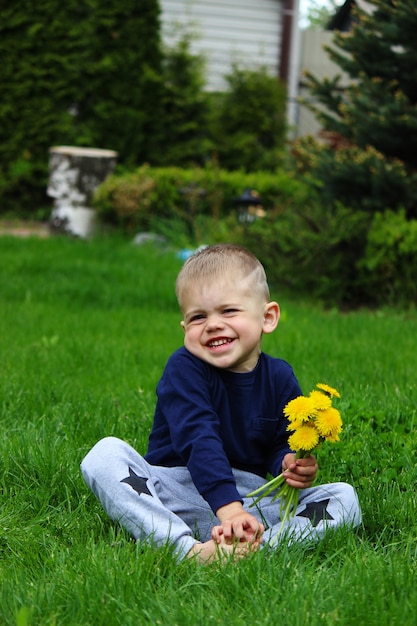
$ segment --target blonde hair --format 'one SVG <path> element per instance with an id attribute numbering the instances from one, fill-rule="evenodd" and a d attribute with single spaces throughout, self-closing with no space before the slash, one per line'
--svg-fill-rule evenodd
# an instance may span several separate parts
<path id="1" fill-rule="evenodd" d="M 181 307 L 181 296 L 191 287 L 206 280 L 215 278 L 219 281 L 232 274 L 234 278 L 250 278 L 257 295 L 264 298 L 267 303 L 270 298 L 269 289 L 264 268 L 258 259 L 249 250 L 234 244 L 216 244 L 200 250 L 188 259 L 179 273 L 176 282 L 176 293 L 179 304 Z"/>

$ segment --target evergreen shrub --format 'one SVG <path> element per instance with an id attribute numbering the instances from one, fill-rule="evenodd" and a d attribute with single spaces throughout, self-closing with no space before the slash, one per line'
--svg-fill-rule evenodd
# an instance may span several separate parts
<path id="1" fill-rule="evenodd" d="M 107 1 L 91 0 L 83 4 L 76 1 L 41 0 L 35 3 L 3 3 L 0 13 L 0 83 L 2 90 L 0 105 L 0 210 L 20 214 L 45 205 L 48 170 L 48 149 L 55 145 L 83 145 L 118 150 L 122 162 L 136 163 L 156 150 L 159 140 L 158 134 L 160 74 L 159 7 L 157 0 L 142 0 L 140 5 L 132 0 Z"/>
<path id="2" fill-rule="evenodd" d="M 364 280 L 368 285 L 368 291 L 373 295 L 373 299 L 381 304 L 385 303 L 405 305 L 417 302 L 417 285 L 416 278 L 417 256 L 417 220 L 407 220 L 405 210 L 394 211 L 387 210 L 375 214 L 368 234 L 367 243 L 360 266 L 364 274 Z"/>
<path id="3" fill-rule="evenodd" d="M 226 75 L 227 89 L 222 93 L 212 94 L 211 99 L 211 119 L 210 132 L 213 149 L 221 169 L 234 169 L 241 168 L 250 172 L 262 170 L 273 171 L 282 165 L 287 132 L 286 115 L 286 88 L 283 82 L 269 74 L 265 68 L 249 69 L 234 65 L 230 73 Z"/>
<path id="4" fill-rule="evenodd" d="M 285 288 L 303 295 L 313 297 L 327 305 L 336 306 L 354 306 L 369 301 L 360 279 L 358 264 L 363 256 L 370 219 L 369 214 L 362 211 L 354 211 L 337 203 L 331 208 L 321 203 L 317 195 L 309 194 L 309 198 L 302 202 L 291 200 L 283 205 L 277 205 L 273 211 L 268 212 L 264 219 L 258 220 L 247 227 L 241 225 L 236 233 L 236 240 L 249 248 L 260 258 L 266 269 L 271 283 L 278 288 Z"/>
<path id="5" fill-rule="evenodd" d="M 164 47 L 163 52 L 161 83 L 161 101 L 160 105 L 162 113 L 157 121 L 160 140 L 157 152 L 146 160 L 157 166 L 169 166 L 184 167 L 203 164 L 207 159 L 210 148 L 210 143 L 207 130 L 209 111 L 209 95 L 204 91 L 205 81 L 205 60 L 203 56 L 191 53 L 191 37 L 185 33 L 173 47 Z"/>
<path id="6" fill-rule="evenodd" d="M 292 143 L 293 166 L 301 176 L 308 176 L 314 181 L 320 193 L 322 202 L 331 205 L 338 202 L 373 213 L 383 211 L 388 207 L 395 209 L 406 208 L 407 213 L 413 214 L 417 205 L 417 173 L 409 172 L 401 160 L 389 158 L 370 145 L 363 149 L 354 145 L 330 146 L 312 137 L 307 136 Z"/>
<path id="7" fill-rule="evenodd" d="M 374 213 L 354 208 L 349 208 L 340 203 L 335 203 L 332 208 L 320 202 L 317 196 L 304 203 L 292 202 L 268 212 L 264 219 L 259 220 L 248 226 L 239 225 L 234 232 L 235 240 L 250 248 L 262 261 L 273 284 L 317 299 L 327 306 L 337 306 L 343 308 L 355 308 L 361 306 L 391 306 L 405 308 L 412 306 L 417 300 L 417 284 L 415 279 L 417 263 L 417 220 L 407 219 L 405 210 L 394 211 L 386 210 Z"/>

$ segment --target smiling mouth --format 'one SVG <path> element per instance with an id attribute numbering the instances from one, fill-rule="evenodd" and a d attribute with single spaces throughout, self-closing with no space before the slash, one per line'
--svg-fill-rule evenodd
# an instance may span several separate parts
<path id="1" fill-rule="evenodd" d="M 233 339 L 229 339 L 223 338 L 225 339 L 217 339 L 210 341 L 209 341 L 207 345 L 211 348 L 215 348 L 221 346 L 232 343 L 233 341 Z"/>

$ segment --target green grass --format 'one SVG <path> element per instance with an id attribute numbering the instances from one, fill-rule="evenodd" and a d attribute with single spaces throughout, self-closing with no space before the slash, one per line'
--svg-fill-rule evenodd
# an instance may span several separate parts
<path id="1" fill-rule="evenodd" d="M 340 444 L 319 450 L 320 480 L 348 480 L 356 485 L 363 510 L 363 526 L 352 534 L 341 530 L 316 545 L 283 546 L 273 554 L 258 553 L 239 563 L 203 568 L 189 561 L 177 564 L 169 547 L 158 549 L 134 544 L 124 532 L 111 523 L 84 484 L 78 467 L 82 457 L 99 438 L 111 434 L 124 438 L 144 453 L 155 401 L 155 387 L 169 354 L 183 342 L 173 285 L 180 264 L 173 252 L 163 253 L 112 238 L 86 242 L 67 239 L 25 240 L 2 237 L 0 241 L 0 449 L 0 625 L 123 625 L 157 624 L 187 626 L 212 624 L 243 625 L 400 625 L 417 623 L 417 597 L 415 593 L 417 547 L 416 496 L 417 316 L 390 310 L 349 312 L 325 311 L 312 302 L 300 301 L 292 294 L 273 294 L 281 303 L 282 319 L 275 335 L 265 337 L 264 349 L 291 362 L 306 393 L 321 381 L 340 389 L 344 430 Z"/>

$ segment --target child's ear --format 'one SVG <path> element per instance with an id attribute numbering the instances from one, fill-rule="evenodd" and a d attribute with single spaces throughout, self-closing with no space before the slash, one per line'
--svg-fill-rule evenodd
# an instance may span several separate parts
<path id="1" fill-rule="evenodd" d="M 279 306 L 277 302 L 272 301 L 266 304 L 264 310 L 264 315 L 263 332 L 267 334 L 273 332 L 277 326 L 279 321 L 280 315 L 280 310 Z"/>
<path id="2" fill-rule="evenodd" d="M 185 322 L 183 321 L 181 321 L 180 324 L 185 334 Z"/>

